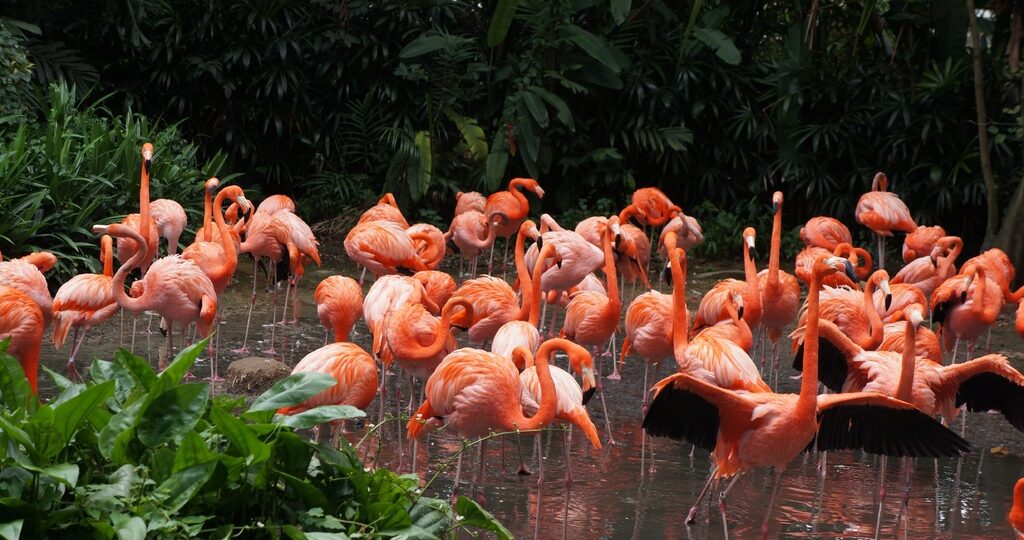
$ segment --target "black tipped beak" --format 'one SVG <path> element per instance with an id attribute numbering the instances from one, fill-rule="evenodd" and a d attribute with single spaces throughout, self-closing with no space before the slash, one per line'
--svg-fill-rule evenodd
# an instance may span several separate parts
<path id="1" fill-rule="evenodd" d="M 538 249 L 539 250 L 543 248 L 543 239 L 542 235 L 539 235 L 536 240 L 536 245 Z"/>
<path id="2" fill-rule="evenodd" d="M 614 241 L 616 246 L 620 246 L 621 244 L 621 234 L 617 234 L 619 233 L 615 234 Z"/>
<path id="3" fill-rule="evenodd" d="M 663 270 L 662 275 L 662 277 L 665 282 L 670 286 L 672 286 L 672 275 L 671 271 L 669 267 L 667 267 Z"/>
<path id="4" fill-rule="evenodd" d="M 757 254 L 755 250 L 751 249 L 749 252 L 750 259 L 753 261 L 757 261 Z"/>
<path id="5" fill-rule="evenodd" d="M 556 264 L 557 264 L 557 266 L 560 270 L 562 267 L 562 261 L 563 260 L 559 259 Z"/>
<path id="6" fill-rule="evenodd" d="M 846 261 L 844 266 L 846 275 L 851 281 L 855 283 L 858 281 L 855 273 L 853 265 L 848 261 Z"/>
<path id="7" fill-rule="evenodd" d="M 146 174 L 151 174 L 152 163 L 152 159 L 144 159 L 144 166 Z"/>
<path id="8" fill-rule="evenodd" d="M 587 404 L 589 400 L 593 397 L 596 391 L 596 387 L 593 387 L 583 393 L 583 397 L 582 404 L 585 405 Z"/>
<path id="9" fill-rule="evenodd" d="M 960 301 L 961 303 L 965 303 L 967 299 L 967 293 L 968 292 L 964 291 L 960 293 Z"/>
<path id="10" fill-rule="evenodd" d="M 930 259 L 933 266 L 937 266 L 937 261 L 936 257 L 932 256 Z"/>
<path id="11" fill-rule="evenodd" d="M 886 311 L 887 311 L 891 308 L 892 300 L 892 295 L 890 294 L 886 294 L 884 300 L 884 306 Z"/>
<path id="12" fill-rule="evenodd" d="M 455 254 L 459 254 L 461 249 L 456 245 L 450 236 L 446 241 L 446 246 L 448 250 Z"/>
<path id="13" fill-rule="evenodd" d="M 772 213 L 773 215 L 779 211 L 780 206 L 778 203 L 774 202 L 772 204 Z"/>
<path id="14" fill-rule="evenodd" d="M 740 319 L 744 318 L 743 317 L 744 311 L 744 307 L 742 306 L 740 306 L 737 311 L 738 317 Z"/>

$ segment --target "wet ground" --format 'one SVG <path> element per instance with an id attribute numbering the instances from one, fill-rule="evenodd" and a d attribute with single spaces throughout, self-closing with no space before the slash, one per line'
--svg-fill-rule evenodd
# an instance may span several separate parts
<path id="1" fill-rule="evenodd" d="M 695 525 L 682 523 L 710 468 L 708 452 L 697 450 L 691 458 L 691 445 L 665 439 L 649 441 L 641 453 L 642 363 L 630 358 L 619 381 L 603 381 L 613 440 L 609 442 L 600 402 L 596 397 L 587 405 L 605 446 L 597 451 L 577 432 L 570 436 L 572 483 L 566 491 L 564 431 L 555 428 L 540 436 L 544 467 L 542 485 L 539 474 L 518 475 L 517 436 L 496 437 L 488 442 L 484 475 L 478 498 L 519 538 L 723 538 L 717 503 L 702 506 Z M 1011 538 L 1013 534 L 1006 521 L 1014 481 L 1024 474 L 1024 437 L 997 414 L 970 414 L 967 435 L 974 451 L 960 460 L 918 460 L 912 465 L 908 512 L 898 520 L 907 465 L 893 458 L 886 471 L 887 489 L 881 536 L 916 538 Z M 819 456 L 806 454 L 787 467 L 769 524 L 770 538 L 874 538 L 878 496 L 878 458 L 858 452 L 829 453 L 823 476 L 819 476 Z M 366 425 L 347 436 L 352 443 L 359 443 L 369 461 L 405 472 L 417 472 L 425 481 L 427 495 L 450 497 L 460 440 L 451 434 L 436 433 L 417 445 L 415 457 L 404 435 L 404 423 L 389 419 L 371 431 Z M 220 371 L 223 375 L 230 361 L 249 355 L 267 356 L 272 329 L 269 325 L 272 295 L 265 292 L 266 280 L 260 277 L 249 340 L 250 355 L 231 352 L 242 343 L 253 270 L 251 259 L 242 259 L 235 282 L 221 301 Z M 318 324 L 312 298 L 315 284 L 332 273 L 358 277 L 356 269 L 340 254 L 340 243 L 327 243 L 324 267 L 309 269 L 300 284 L 301 315 L 298 324 L 274 327 L 276 356 L 290 366 L 324 343 L 325 332 Z M 767 471 L 756 471 L 738 480 L 728 499 L 728 522 L 732 538 L 758 538 L 773 478 Z M 122 336 L 119 315 L 93 331 L 79 355 L 79 368 L 86 374 L 91 358 L 110 359 L 118 346 L 131 347 L 133 318 L 125 316 Z M 691 311 L 713 281 L 729 275 L 720 264 L 690 259 L 688 289 Z M 992 337 L 991 351 L 1007 354 L 1018 368 L 1024 367 L 1024 346 L 1012 329 L 1012 313 L 1008 307 Z M 135 352 L 155 362 L 165 354 L 166 340 L 160 333 L 144 334 L 148 318 L 141 316 L 135 336 Z M 464 450 L 461 494 L 471 494 L 470 481 L 477 477 L 477 445 Z M 67 350 L 60 353 L 45 345 L 43 364 L 63 373 Z M 521 435 L 519 441 L 530 469 L 537 469 L 533 435 Z M 358 322 L 352 339 L 366 348 L 370 341 L 363 321 Z M 390 376 L 386 412 L 397 411 L 395 378 Z M 782 391 L 796 391 L 799 382 L 783 377 Z M 208 357 L 193 372 L 202 378 L 209 374 Z M 44 395 L 54 390 L 48 376 L 39 381 Z M 379 417 L 376 403 L 368 410 L 371 420 Z M 403 406 L 408 398 L 407 387 L 401 389 Z M 668 375 L 669 367 L 663 366 L 659 374 Z"/>

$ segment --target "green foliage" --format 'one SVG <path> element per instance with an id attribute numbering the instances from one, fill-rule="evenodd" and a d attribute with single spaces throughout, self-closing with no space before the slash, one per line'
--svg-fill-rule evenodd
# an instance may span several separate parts
<path id="1" fill-rule="evenodd" d="M 28 52 L 21 41 L 4 20 L 0 18 L 0 126 L 16 121 L 16 117 L 24 117 L 30 113 L 28 97 L 31 93 L 31 82 L 32 65 L 28 59 Z"/>
<path id="2" fill-rule="evenodd" d="M 275 414 L 275 409 L 297 404 L 335 383 L 330 376 L 311 373 L 295 374 L 279 382 L 238 415 L 243 401 L 228 397 L 211 397 L 207 383 L 180 383 L 206 345 L 206 339 L 182 351 L 162 373 L 155 373 L 147 362 L 121 349 L 113 362 L 97 360 L 91 366 L 92 383 L 77 384 L 51 372 L 61 394 L 47 404 L 26 398 L 29 389 L 16 359 L 0 351 L 0 507 L 0 535 L 9 538 L 68 538 L 227 537 L 312 539 L 332 537 L 414 538 L 453 538 L 462 528 L 480 528 L 510 539 L 508 531 L 476 503 L 461 497 L 452 508 L 446 501 L 420 496 L 418 476 L 364 468 L 355 449 L 343 441 L 341 448 L 317 445 L 299 436 L 292 430 L 365 415 L 352 407 L 322 406 L 291 417 Z"/>
<path id="3" fill-rule="evenodd" d="M 200 198 L 202 182 L 206 177 L 220 174 L 225 158 L 219 154 L 203 165 L 198 165 L 197 146 L 183 141 L 176 126 L 158 127 L 141 115 L 130 113 L 117 117 L 96 105 L 88 106 L 75 96 L 75 90 L 62 84 L 51 85 L 46 105 L 45 122 L 41 123 L 22 117 L 14 130 L 0 135 L 0 205 L 6 209 L 0 216 L 0 246 L 5 254 L 16 256 L 37 250 L 53 251 L 58 257 L 57 276 L 60 283 L 84 267 L 99 271 L 98 244 L 90 229 L 93 224 L 110 221 L 137 210 L 142 143 L 152 142 L 156 150 L 151 182 L 151 199 L 170 198 L 186 203 Z M 193 214 L 192 224 L 202 217 Z M 183 204 L 188 209 L 196 205 Z"/>

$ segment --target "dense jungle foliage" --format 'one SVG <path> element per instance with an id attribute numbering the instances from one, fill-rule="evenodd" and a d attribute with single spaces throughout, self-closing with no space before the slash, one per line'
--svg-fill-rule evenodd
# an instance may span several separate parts
<path id="1" fill-rule="evenodd" d="M 814 214 L 832 214 L 852 224 L 854 204 L 876 170 L 884 170 L 922 224 L 941 223 L 976 248 L 985 240 L 1024 254 L 1024 245 L 1007 237 L 1006 231 L 1017 230 L 1024 143 L 1020 56 L 1023 1 L 979 2 L 980 68 L 992 189 L 986 189 L 975 104 L 967 3 L 949 0 L 707 2 L 656 0 L 487 0 L 477 3 L 434 0 L 375 2 L 364 0 L 144 0 L 21 2 L 3 0 L 6 33 L 0 51 L 17 50 L 18 87 L 36 85 L 28 99 L 30 122 L 43 120 L 39 86 L 65 80 L 115 114 L 130 110 L 175 126 L 198 148 L 197 160 L 213 160 L 220 151 L 228 157 L 225 169 L 242 173 L 241 184 L 295 194 L 310 220 L 336 217 L 339 204 L 360 205 L 382 191 L 394 191 L 407 209 L 427 208 L 423 216 L 446 220 L 456 189 L 493 191 L 514 175 L 538 177 L 548 192 L 543 209 L 557 213 L 608 198 L 618 206 L 636 186 L 656 185 L 705 221 L 724 210 L 738 223 L 765 224 L 770 190 L 787 192 L 787 227 L 794 227 Z M 986 238 L 985 211 L 995 223 Z M 28 64 L 33 66 L 31 84 L 23 77 Z M 985 209 L 990 193 L 996 208 Z"/>

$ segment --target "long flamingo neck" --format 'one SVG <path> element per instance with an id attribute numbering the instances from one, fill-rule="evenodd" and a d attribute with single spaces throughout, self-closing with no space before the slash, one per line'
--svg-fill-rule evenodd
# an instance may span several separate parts
<path id="1" fill-rule="evenodd" d="M 874 302 L 873 297 L 876 286 L 876 282 L 873 278 L 867 284 L 864 289 L 864 303 L 869 325 L 869 343 L 864 346 L 865 349 L 874 350 L 881 342 L 883 338 L 883 324 Z"/>
<path id="2" fill-rule="evenodd" d="M 549 244 L 545 244 L 543 248 L 541 249 L 535 262 L 530 285 L 532 296 L 529 318 L 530 324 L 537 327 L 539 319 L 539 311 L 541 299 L 542 285 L 542 276 L 546 259 L 554 255 L 555 249 L 553 245 Z"/>
<path id="3" fill-rule="evenodd" d="M 220 242 L 227 259 L 224 263 L 228 265 L 237 264 L 237 255 L 235 251 L 234 243 L 230 235 L 230 230 L 225 221 L 223 215 L 223 201 L 228 195 L 227 190 L 223 190 L 218 193 L 214 202 L 214 217 L 220 236 Z"/>
<path id="4" fill-rule="evenodd" d="M 133 269 L 140 266 L 146 255 L 146 247 L 147 243 L 144 237 L 131 229 L 125 228 L 128 237 L 135 241 L 139 247 L 135 254 L 124 264 L 117 270 L 112 279 L 112 288 L 115 299 L 119 305 L 123 308 L 136 313 L 148 308 L 142 298 L 133 298 L 127 295 L 124 289 L 125 280 L 128 274 Z M 151 291 L 144 291 L 143 295 L 151 294 Z"/>
<path id="5" fill-rule="evenodd" d="M 525 262 L 524 250 L 525 246 L 525 231 L 522 227 L 517 235 L 514 253 L 517 274 L 519 277 L 521 296 L 521 302 L 519 311 L 516 315 L 515 320 L 526 320 L 532 325 L 537 326 L 539 318 L 539 309 L 537 316 L 534 318 L 533 292 L 532 288 L 533 280 Z"/>
<path id="6" fill-rule="evenodd" d="M 144 252 L 147 257 L 142 260 L 152 262 L 156 254 L 156 247 L 155 238 L 151 238 L 150 231 L 152 220 L 150 209 L 150 175 L 144 163 L 143 164 L 141 174 L 139 195 L 140 199 L 140 233 L 146 241 L 146 244 L 139 244 L 140 250 Z"/>
<path id="7" fill-rule="evenodd" d="M 519 205 L 520 215 L 523 216 L 527 215 L 529 211 L 529 202 L 526 197 L 520 190 L 526 185 L 518 179 L 515 179 L 510 182 L 508 190 L 516 199 Z"/>
<path id="8" fill-rule="evenodd" d="M 781 207 L 775 213 L 773 220 L 773 226 L 770 244 L 770 253 L 768 273 L 768 282 L 774 284 L 779 283 L 780 259 L 782 222 Z"/>
<path id="9" fill-rule="evenodd" d="M 679 360 L 688 345 L 689 316 L 686 304 L 686 259 L 685 254 L 681 248 L 676 248 L 673 252 L 672 257 L 673 299 L 673 346 L 675 357 Z"/>
<path id="10" fill-rule="evenodd" d="M 900 376 L 894 398 L 909 402 L 911 398 L 915 367 L 916 367 L 916 329 L 912 321 L 907 320 L 905 324 L 905 340 L 903 349 Z"/>
<path id="11" fill-rule="evenodd" d="M 988 279 L 984 267 L 980 265 L 977 265 L 976 275 L 975 279 L 976 285 L 972 296 L 973 302 L 972 310 L 978 313 L 983 313 L 985 309 L 984 305 Z"/>
<path id="12" fill-rule="evenodd" d="M 803 367 L 800 391 L 798 401 L 798 408 L 805 410 L 808 409 L 815 410 L 817 405 L 819 345 L 819 318 L 820 314 L 819 305 L 820 284 L 821 278 L 812 268 L 811 281 L 809 285 L 807 313 L 804 346 Z"/>
<path id="13" fill-rule="evenodd" d="M 749 246 L 744 240 L 743 247 L 745 273 L 745 277 L 747 284 L 747 290 L 744 296 L 744 308 L 746 313 L 748 313 L 751 320 L 759 320 L 762 309 L 759 288 L 759 281 L 755 264 L 750 254 Z"/>
<path id="14" fill-rule="evenodd" d="M 204 211 L 203 228 L 204 234 L 203 241 L 208 242 L 212 242 L 212 199 L 209 189 L 204 189 Z"/>
<path id="15" fill-rule="evenodd" d="M 611 245 L 611 241 L 612 231 L 609 223 L 608 227 L 602 236 L 602 246 L 604 253 L 605 260 L 604 269 L 608 283 L 608 294 L 609 300 L 608 309 L 614 312 L 617 318 L 621 308 L 621 301 L 616 270 L 615 260 Z"/>
<path id="16" fill-rule="evenodd" d="M 515 412 L 517 417 L 515 423 L 520 430 L 531 430 L 543 428 L 552 422 L 556 414 L 557 402 L 556 390 L 549 367 L 549 361 L 555 350 L 562 350 L 568 352 L 573 343 L 563 339 L 552 339 L 543 343 L 535 356 L 535 366 L 541 389 L 541 400 L 537 413 L 532 417 L 528 418 L 523 415 L 522 408 L 517 395 L 514 401 Z"/>
<path id="17" fill-rule="evenodd" d="M 454 307 L 459 306 L 466 310 L 467 313 L 472 313 L 473 307 L 471 302 L 463 298 L 453 298 L 447 302 L 442 310 L 442 316 L 433 340 L 430 344 L 423 348 L 421 352 L 422 357 L 427 358 L 431 358 L 441 353 L 448 340 L 451 335 L 450 331 L 451 325 L 451 313 Z"/>
<path id="18" fill-rule="evenodd" d="M 101 256 L 103 267 L 103 275 L 107 277 L 112 277 L 113 273 L 113 243 L 112 238 L 108 235 L 104 235 L 101 239 Z"/>

